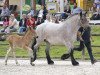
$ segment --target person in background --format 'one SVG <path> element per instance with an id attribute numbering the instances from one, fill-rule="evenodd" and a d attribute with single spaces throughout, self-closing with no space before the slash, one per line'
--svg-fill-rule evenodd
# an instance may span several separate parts
<path id="1" fill-rule="evenodd" d="M 27 27 L 31 27 L 35 28 L 35 19 L 29 14 L 27 15 L 27 19 L 26 23 Z"/>
<path id="2" fill-rule="evenodd" d="M 1 15 L 2 19 L 3 20 L 5 16 L 8 17 L 9 17 L 10 13 L 9 9 L 8 9 L 7 5 L 4 5 L 2 9 Z"/>
<path id="3" fill-rule="evenodd" d="M 5 34 L 6 30 L 5 32 L 6 29 L 9 25 L 9 17 L 7 16 L 5 16 L 3 22 L 3 27 L 0 31 L 1 33 L 4 32 Z"/>
<path id="4" fill-rule="evenodd" d="M 100 0 L 94 0 L 94 4 L 93 4 L 96 10 L 93 14 L 91 18 L 89 19 L 92 20 L 100 20 Z"/>
<path id="5" fill-rule="evenodd" d="M 94 4 L 96 5 L 97 11 L 99 14 L 100 12 L 100 0 L 94 0 Z"/>
<path id="6" fill-rule="evenodd" d="M 77 14 L 83 11 L 82 10 L 80 7 L 77 7 L 77 3 L 74 3 L 74 6 L 72 10 L 71 14 Z"/>
<path id="7" fill-rule="evenodd" d="M 46 20 L 46 16 L 48 13 L 48 9 L 47 11 L 46 6 L 43 6 L 43 20 Z"/>
<path id="8" fill-rule="evenodd" d="M 64 10 L 65 13 L 70 14 L 71 14 L 71 8 L 69 4 L 67 4 Z"/>
<path id="9" fill-rule="evenodd" d="M 6 29 L 5 31 L 8 33 L 17 31 L 18 26 L 18 22 L 15 17 L 13 13 L 12 15 L 11 13 L 9 21 L 9 25 Z"/>
<path id="10" fill-rule="evenodd" d="M 48 11 L 45 6 L 42 5 L 40 10 L 38 14 L 38 18 L 40 18 L 44 20 L 46 19 L 46 14 L 47 16 Z"/>
<path id="11" fill-rule="evenodd" d="M 36 14 L 34 14 L 34 9 L 31 8 L 30 12 L 29 13 L 32 17 Z"/>
<path id="12" fill-rule="evenodd" d="M 18 33 L 22 33 L 26 31 L 27 29 L 26 20 L 27 22 L 26 15 L 27 14 L 24 14 L 23 13 L 22 18 L 19 23 L 19 28 Z"/>
<path id="13" fill-rule="evenodd" d="M 43 16 L 43 12 L 44 6 L 41 6 L 41 10 L 40 8 L 38 15 L 38 18 L 41 18 L 42 20 Z"/>

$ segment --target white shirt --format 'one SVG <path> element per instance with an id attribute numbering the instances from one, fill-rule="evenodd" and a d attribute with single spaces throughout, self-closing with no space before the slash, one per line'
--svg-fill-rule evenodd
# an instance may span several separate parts
<path id="1" fill-rule="evenodd" d="M 72 14 L 77 14 L 81 12 L 82 10 L 82 9 L 78 7 L 72 10 Z"/>
<path id="2" fill-rule="evenodd" d="M 43 15 L 43 11 L 42 8 L 39 12 L 38 17 L 41 17 L 42 19 Z"/>
<path id="3" fill-rule="evenodd" d="M 10 20 L 12 21 L 11 24 L 15 23 L 14 24 L 13 27 L 16 28 L 18 28 L 18 22 L 15 18 L 14 20 Z"/>
<path id="4" fill-rule="evenodd" d="M 100 0 L 94 0 L 94 3 L 96 3 L 100 2 Z"/>

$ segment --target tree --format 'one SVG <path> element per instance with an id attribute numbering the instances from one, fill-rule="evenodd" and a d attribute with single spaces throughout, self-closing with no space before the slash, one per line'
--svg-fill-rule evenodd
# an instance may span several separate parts
<path id="1" fill-rule="evenodd" d="M 36 0 L 33 0 L 33 6 L 32 6 L 34 10 L 34 13 L 36 13 Z"/>

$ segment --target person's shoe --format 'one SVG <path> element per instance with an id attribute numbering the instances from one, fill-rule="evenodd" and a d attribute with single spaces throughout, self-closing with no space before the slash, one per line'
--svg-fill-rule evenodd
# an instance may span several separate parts
<path id="1" fill-rule="evenodd" d="M 98 61 L 95 59 L 92 61 L 90 62 L 93 64 L 94 64 Z"/>

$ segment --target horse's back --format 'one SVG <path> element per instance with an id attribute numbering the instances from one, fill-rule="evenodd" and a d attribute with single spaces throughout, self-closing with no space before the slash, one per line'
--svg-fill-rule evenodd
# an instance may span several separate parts
<path id="1" fill-rule="evenodd" d="M 20 40 L 22 37 L 23 36 L 15 35 L 9 35 L 7 38 L 8 43 L 9 42 L 12 42 Z"/>

